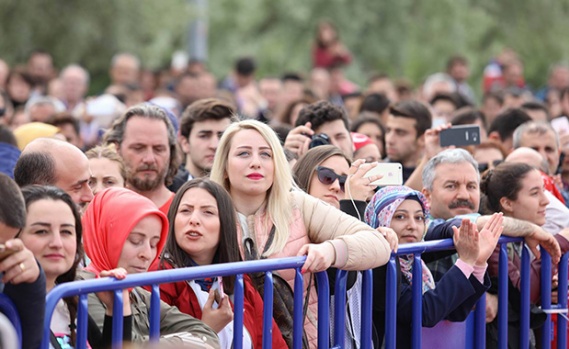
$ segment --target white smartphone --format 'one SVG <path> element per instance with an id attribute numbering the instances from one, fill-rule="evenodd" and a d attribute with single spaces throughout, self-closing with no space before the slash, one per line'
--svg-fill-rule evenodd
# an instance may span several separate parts
<path id="1" fill-rule="evenodd" d="M 398 186 L 403 184 L 402 163 L 379 163 L 377 166 L 369 170 L 363 177 L 366 178 L 375 175 L 383 175 L 382 178 L 371 183 L 377 186 Z"/>
<path id="2" fill-rule="evenodd" d="M 217 280 L 218 282 L 218 288 L 220 295 L 220 296 L 222 300 L 225 296 L 223 285 L 223 280 L 221 276 L 218 276 Z"/>
<path id="3" fill-rule="evenodd" d="M 551 125 L 554 130 L 559 134 L 557 135 L 565 134 L 569 134 L 569 120 L 566 116 L 562 116 L 551 120 Z"/>

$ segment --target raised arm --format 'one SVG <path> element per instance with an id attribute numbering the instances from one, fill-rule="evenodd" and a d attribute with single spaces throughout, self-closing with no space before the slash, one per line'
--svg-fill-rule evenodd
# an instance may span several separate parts
<path id="1" fill-rule="evenodd" d="M 557 264 L 560 260 L 561 252 L 559 244 L 555 238 L 540 227 L 534 224 L 529 222 L 508 217 L 503 217 L 503 235 L 514 237 L 524 237 L 526 243 L 536 258 L 540 258 L 540 252 L 537 246 L 541 245 L 551 256 L 553 264 Z M 479 229 L 482 229 L 491 216 L 482 216 L 477 219 L 477 225 Z"/>

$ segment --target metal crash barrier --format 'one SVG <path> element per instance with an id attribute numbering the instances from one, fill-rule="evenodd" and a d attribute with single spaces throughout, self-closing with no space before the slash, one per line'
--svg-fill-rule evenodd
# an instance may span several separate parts
<path id="1" fill-rule="evenodd" d="M 131 275 L 122 280 L 107 278 L 72 282 L 56 286 L 47 296 L 42 349 L 49 349 L 51 317 L 59 300 L 66 297 L 79 296 L 79 306 L 77 318 L 77 349 L 86 348 L 87 336 L 87 297 L 90 292 L 115 291 L 112 342 L 114 348 L 122 348 L 122 289 L 145 285 L 152 285 L 150 316 L 150 341 L 157 341 L 160 335 L 159 312 L 159 284 L 217 276 L 236 275 L 234 294 L 234 349 L 241 349 L 243 332 L 243 315 L 244 291 L 243 274 L 265 271 L 265 290 L 263 326 L 263 348 L 271 349 L 272 305 L 273 285 L 272 270 L 295 269 L 293 332 L 293 349 L 302 348 L 303 278 L 300 269 L 306 257 L 293 257 L 175 269 Z M 336 278 L 335 295 L 334 333 L 330 334 L 330 296 L 327 274 L 323 272 L 316 274 L 318 294 L 318 348 L 343 348 L 345 337 L 344 325 L 346 316 L 346 287 L 347 273 L 341 270 Z M 420 260 L 421 253 L 454 249 L 452 239 L 400 245 L 398 252 L 392 255 L 387 268 L 385 348 L 396 348 L 396 331 L 397 289 L 395 255 L 414 254 L 413 279 L 421 279 L 422 266 Z M 567 274 L 568 254 L 563 256 L 559 270 L 559 305 L 551 305 L 551 262 L 548 254 L 542 250 L 541 305 L 548 316 L 542 332 L 542 348 L 550 348 L 551 338 L 551 313 L 567 313 Z M 499 310 L 498 315 L 500 348 L 507 348 L 507 327 L 508 267 L 506 243 L 523 241 L 522 239 L 502 237 L 500 241 L 499 290 Z M 372 349 L 372 271 L 367 269 L 363 274 L 361 321 L 361 349 Z M 530 256 L 528 248 L 524 246 L 522 255 L 521 288 L 521 326 L 520 337 L 521 343 L 529 343 L 529 276 Z M 466 348 L 485 348 L 485 296 L 477 304 L 473 320 L 468 328 Z M 413 348 L 421 348 L 421 283 L 413 283 Z M 558 348 L 566 348 L 567 321 L 560 315 L 558 321 Z"/>
<path id="2" fill-rule="evenodd" d="M 452 239 L 425 242 L 400 245 L 396 254 L 393 254 L 388 264 L 387 275 L 385 349 L 396 349 L 397 293 L 396 268 L 395 255 L 403 255 L 414 254 L 413 271 L 413 280 L 421 279 L 422 272 L 421 253 L 449 250 L 455 249 Z M 559 304 L 551 305 L 551 258 L 545 250 L 541 249 L 541 306 L 547 317 L 545 324 L 541 327 L 542 337 L 541 348 L 550 348 L 552 338 L 551 313 L 567 314 L 567 274 L 569 254 L 563 255 L 559 265 Z M 501 237 L 498 242 L 500 246 L 499 267 L 498 320 L 499 342 L 499 349 L 506 349 L 508 342 L 508 262 L 507 243 L 524 241 L 522 238 Z M 524 244 L 521 257 L 520 314 L 520 343 L 525 344 L 529 343 L 530 316 L 530 255 L 529 248 Z M 486 324 L 485 319 L 486 299 L 483 295 L 478 302 L 474 314 L 474 320 L 467 329 L 467 335 L 472 341 L 466 343 L 466 348 L 484 349 L 486 342 Z M 421 283 L 412 283 L 413 296 L 412 317 L 412 348 L 416 349 L 421 348 L 422 308 L 421 298 L 422 296 Z M 559 316 L 557 324 L 557 348 L 567 348 L 567 319 L 563 316 Z"/>

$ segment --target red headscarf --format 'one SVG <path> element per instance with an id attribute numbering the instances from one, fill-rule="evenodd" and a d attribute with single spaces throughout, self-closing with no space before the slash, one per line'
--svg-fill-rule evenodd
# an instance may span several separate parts
<path id="1" fill-rule="evenodd" d="M 98 275 L 102 271 L 117 268 L 119 259 L 125 242 L 134 227 L 145 217 L 151 215 L 157 215 L 162 221 L 162 229 L 157 247 L 157 255 L 152 262 L 158 258 L 166 241 L 168 230 L 168 219 L 155 205 L 151 200 L 132 191 L 124 188 L 110 188 L 97 194 L 88 207 L 82 218 L 83 232 L 83 241 L 86 253 L 92 262 L 86 269 Z"/>

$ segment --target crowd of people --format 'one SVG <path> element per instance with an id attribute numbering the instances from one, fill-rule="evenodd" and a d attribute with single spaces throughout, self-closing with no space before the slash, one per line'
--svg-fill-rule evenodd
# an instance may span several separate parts
<path id="1" fill-rule="evenodd" d="M 279 76 L 256 76 L 257 61 L 250 56 L 237 59 L 232 71 L 219 81 L 201 60 L 190 60 L 184 69 L 148 70 L 134 54 L 119 53 L 112 57 L 109 70 L 110 86 L 90 97 L 90 72 L 74 62 L 57 70 L 49 51 L 35 50 L 24 65 L 10 66 L 0 59 L 0 229 L 0 265 L 2 292 L 12 299 L 22 319 L 24 349 L 38 348 L 42 336 L 44 295 L 59 284 L 98 277 L 124 278 L 130 274 L 214 264 L 303 255 L 303 348 L 317 347 L 317 327 L 329 322 L 317 317 L 318 292 L 312 273 L 328 271 L 332 297 L 337 269 L 348 270 L 345 348 L 360 348 L 361 270 L 373 269 L 373 345 L 379 349 L 384 341 L 386 264 L 397 245 L 453 237 L 456 251 L 423 254 L 422 283 L 423 345 L 448 348 L 464 345 L 466 326 L 464 321 L 482 295 L 486 294 L 487 347 L 498 346 L 498 238 L 502 235 L 522 237 L 531 250 L 531 323 L 530 348 L 536 345 L 545 316 L 539 309 L 540 247 L 547 250 L 556 264 L 561 254 L 569 251 L 569 155 L 569 66 L 553 64 L 545 87 L 533 92 L 525 83 L 522 58 L 506 48 L 483 69 L 481 89 L 469 85 L 469 61 L 461 55 L 450 57 L 442 70 L 427 77 L 418 87 L 385 74 L 372 74 L 364 87 L 349 81 L 343 70 L 354 58 L 331 21 L 318 24 L 312 51 L 313 68 L 308 72 L 287 72 Z M 231 348 L 233 344 L 233 301 L 235 277 L 192 280 L 161 285 L 160 322 L 161 343 L 181 343 L 200 348 Z M 295 271 L 275 271 L 274 319 L 271 332 L 273 348 L 292 346 L 292 317 L 291 302 Z M 143 344 L 149 337 L 150 291 L 138 287 L 123 291 L 123 341 Z M 261 348 L 264 287 L 262 276 L 245 275 L 243 347 Z M 413 257 L 398 256 L 397 347 L 411 346 Z M 103 349 L 112 341 L 113 293 L 90 294 L 88 345 Z M 51 346 L 56 349 L 76 347 L 77 298 L 61 299 L 51 321 Z M 521 243 L 508 244 L 509 271 L 508 276 L 509 347 L 518 347 Z M 480 144 L 441 147 L 441 134 L 455 125 L 477 125 Z M 380 187 L 375 183 L 388 174 L 376 174 L 384 163 L 401 163 L 401 183 Z M 557 267 L 552 268 L 552 300 L 557 301 Z"/>

